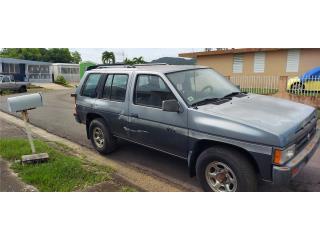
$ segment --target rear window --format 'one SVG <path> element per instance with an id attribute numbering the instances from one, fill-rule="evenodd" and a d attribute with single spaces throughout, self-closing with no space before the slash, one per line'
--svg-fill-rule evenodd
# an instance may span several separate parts
<path id="1" fill-rule="evenodd" d="M 102 74 L 90 74 L 87 79 L 84 85 L 82 90 L 82 94 L 80 95 L 84 96 L 94 98 L 97 96 L 97 91 L 96 91 L 101 75 Z"/>

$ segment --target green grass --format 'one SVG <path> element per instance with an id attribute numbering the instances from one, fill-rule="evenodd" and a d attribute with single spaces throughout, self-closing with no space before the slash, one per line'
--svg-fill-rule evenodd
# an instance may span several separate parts
<path id="1" fill-rule="evenodd" d="M 43 152 L 47 152 L 50 158 L 47 163 L 22 165 L 20 163 L 16 163 L 14 160 L 20 159 L 22 155 L 31 154 L 30 147 L 27 140 L 21 139 L 4 139 L 0 141 L 0 154 L 3 158 L 13 162 L 11 167 L 19 176 L 23 181 L 36 187 L 40 191 L 46 191 L 50 192 L 55 191 L 61 191 L 63 192 L 81 190 L 88 186 L 104 181 L 111 180 L 112 169 L 104 166 L 98 166 L 88 162 L 84 161 L 80 158 L 71 155 L 59 150 L 50 144 L 37 140 L 35 142 L 36 149 L 38 153 Z"/>
<path id="2" fill-rule="evenodd" d="M 260 88 L 241 88 L 241 91 L 251 93 L 257 94 L 268 95 L 272 95 L 277 93 L 278 91 L 278 89 L 274 89 Z"/>
<path id="3" fill-rule="evenodd" d="M 318 109 L 317 112 L 318 119 L 320 119 L 320 109 Z"/>

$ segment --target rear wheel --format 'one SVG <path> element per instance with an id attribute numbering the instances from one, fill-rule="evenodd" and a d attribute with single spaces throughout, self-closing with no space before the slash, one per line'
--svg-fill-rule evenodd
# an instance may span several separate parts
<path id="1" fill-rule="evenodd" d="M 216 147 L 209 148 L 200 154 L 197 161 L 196 167 L 196 171 L 197 177 L 204 191 L 225 192 L 237 192 L 235 191 L 245 192 L 250 191 L 248 192 L 257 191 L 257 178 L 255 170 L 251 163 L 248 160 L 245 155 L 243 155 L 235 150 L 224 147 L 218 146 Z"/>
<path id="2" fill-rule="evenodd" d="M 304 91 L 305 87 L 304 88 L 304 84 L 300 83 L 295 83 L 291 85 L 291 92 L 295 93 L 296 92 L 300 92 Z"/>
<path id="3" fill-rule="evenodd" d="M 26 86 L 23 86 L 19 88 L 18 92 L 21 93 L 27 92 Z"/>
<path id="4" fill-rule="evenodd" d="M 90 137 L 92 144 L 98 152 L 105 154 L 111 153 L 112 152 L 116 149 L 117 141 L 115 137 L 113 136 L 102 118 L 98 118 L 93 120 L 92 120 L 89 127 L 89 131 Z"/>

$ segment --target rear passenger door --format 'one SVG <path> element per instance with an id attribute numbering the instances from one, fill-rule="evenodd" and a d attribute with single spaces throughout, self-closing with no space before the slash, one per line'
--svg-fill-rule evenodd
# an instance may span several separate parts
<path id="1" fill-rule="evenodd" d="M 102 80 L 101 88 L 98 98 L 95 103 L 95 112 L 103 116 L 113 134 L 120 137 L 127 137 L 127 133 L 124 128 L 128 121 L 128 105 L 126 102 L 126 97 L 127 87 L 129 79 L 129 74 L 115 73 L 112 73 L 104 75 L 104 80 Z"/>
<path id="2" fill-rule="evenodd" d="M 187 157 L 188 138 L 187 121 L 187 110 L 179 113 L 173 112 L 166 112 L 162 110 L 162 101 L 176 99 L 176 98 L 164 80 L 159 75 L 143 74 L 138 74 L 135 78 L 132 100 L 129 105 L 129 110 L 130 122 L 128 130 L 131 139 L 139 143 L 185 158 Z"/>

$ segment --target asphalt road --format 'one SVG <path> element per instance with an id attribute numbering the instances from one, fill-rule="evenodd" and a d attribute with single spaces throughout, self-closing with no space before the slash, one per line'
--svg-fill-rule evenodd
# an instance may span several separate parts
<path id="1" fill-rule="evenodd" d="M 85 126 L 75 122 L 73 115 L 74 102 L 70 95 L 74 90 L 56 90 L 43 93 L 44 107 L 29 111 L 30 121 L 33 124 L 59 136 L 66 138 L 84 146 L 92 148 L 91 144 L 86 137 Z M 131 143 L 121 142 L 119 149 L 115 152 L 109 155 L 108 158 L 128 164 L 143 170 L 157 176 L 182 185 L 193 191 L 202 191 L 196 179 L 188 177 L 188 172 L 187 163 L 183 160 L 152 150 Z M 259 191 L 320 191 L 320 148 L 317 153 L 304 169 L 302 173 L 295 178 L 289 186 L 276 186 L 266 183 L 260 183 L 259 187 Z M 0 103 L 0 109 L 7 112 L 6 100 L 7 96 L 1 96 Z"/>

